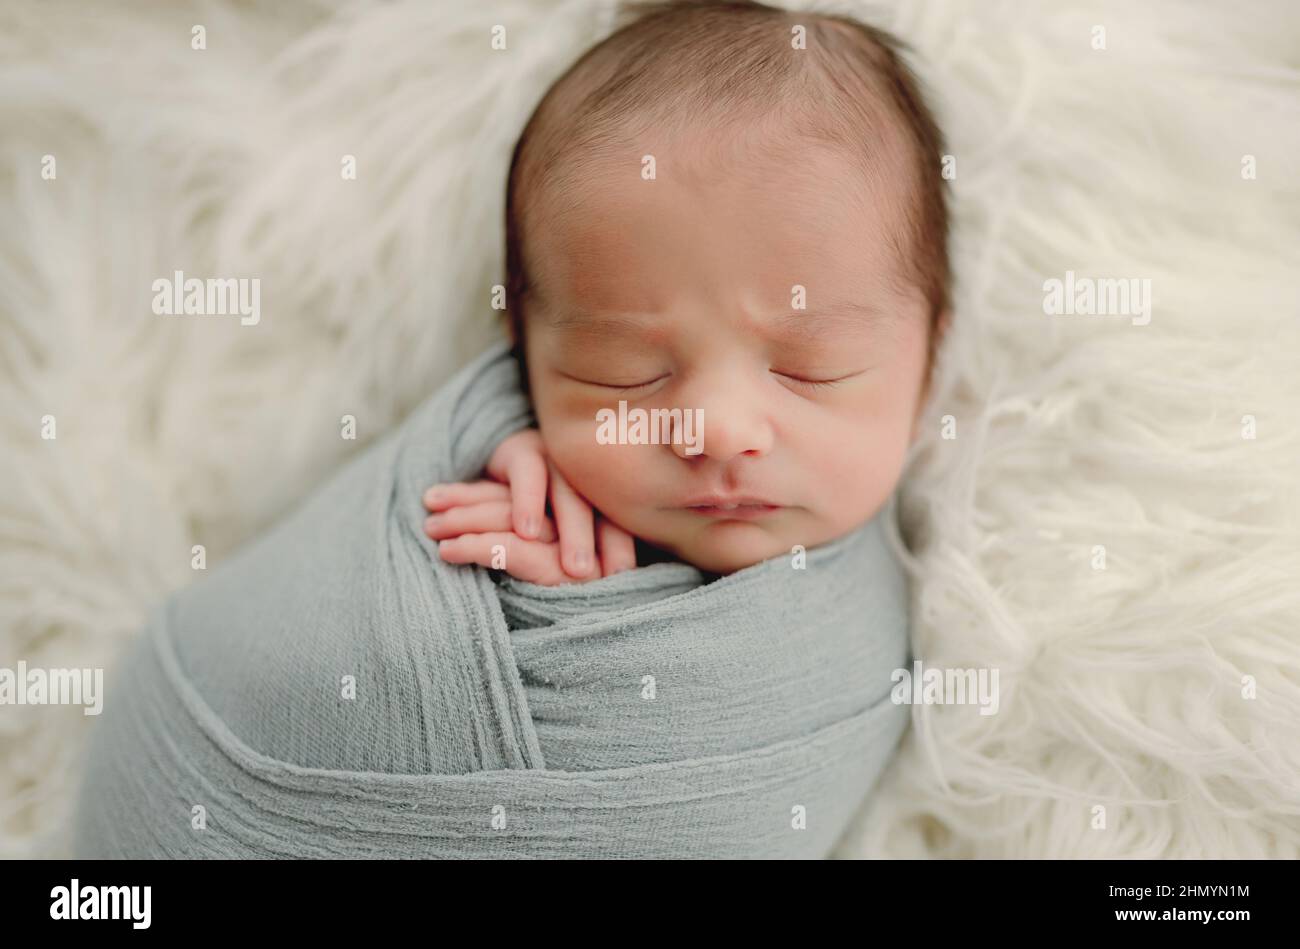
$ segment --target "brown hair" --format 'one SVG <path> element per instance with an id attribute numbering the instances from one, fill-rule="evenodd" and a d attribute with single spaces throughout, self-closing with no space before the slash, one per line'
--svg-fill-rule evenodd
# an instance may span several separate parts
<path id="1" fill-rule="evenodd" d="M 939 321 L 950 305 L 946 183 L 936 171 L 945 144 L 914 77 L 901 58 L 902 44 L 887 33 L 845 17 L 813 13 L 794 13 L 748 0 L 654 0 L 648 3 L 624 3 L 619 15 L 635 17 L 580 57 L 547 91 L 517 141 L 510 166 L 506 200 L 507 315 L 522 365 L 525 302 L 536 283 L 522 240 L 524 219 L 546 184 L 562 193 L 580 183 L 583 173 L 617 144 L 620 132 L 662 122 L 683 128 L 703 122 L 712 129 L 787 113 L 803 133 L 848 150 L 867 175 L 878 179 L 883 157 L 901 156 L 911 182 L 912 200 L 904 202 L 904 246 L 894 246 L 911 280 L 925 296 L 930 316 L 930 362 L 940 330 Z M 797 26 L 806 31 L 806 49 L 796 49 L 791 41 Z M 808 110 L 809 98 L 820 106 Z"/>

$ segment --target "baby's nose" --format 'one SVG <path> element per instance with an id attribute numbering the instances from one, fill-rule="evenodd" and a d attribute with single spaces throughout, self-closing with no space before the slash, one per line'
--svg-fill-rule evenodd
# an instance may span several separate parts
<path id="1" fill-rule="evenodd" d="M 672 440 L 672 451 L 683 459 L 705 457 L 724 462 L 741 455 L 762 456 L 771 450 L 773 439 L 772 427 L 762 407 L 739 392 L 731 394 L 721 392 L 696 400 L 695 404 L 683 410 L 682 423 Z"/>

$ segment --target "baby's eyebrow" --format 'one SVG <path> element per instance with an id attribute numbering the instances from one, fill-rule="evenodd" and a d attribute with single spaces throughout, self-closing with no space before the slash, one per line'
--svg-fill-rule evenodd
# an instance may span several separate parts
<path id="1" fill-rule="evenodd" d="M 610 312 L 597 314 L 579 310 L 569 310 L 567 315 L 557 317 L 549 321 L 551 328 L 561 332 L 576 334 L 593 334 L 620 333 L 645 335 L 652 334 L 659 321 L 654 314 Z"/>
<path id="2" fill-rule="evenodd" d="M 839 301 L 802 310 L 787 310 L 768 318 L 769 334 L 775 339 L 813 339 L 818 341 L 837 336 L 871 336 L 884 325 L 890 323 L 896 315 L 895 311 L 872 303 L 853 301 Z"/>
<path id="3" fill-rule="evenodd" d="M 753 330 L 777 340 L 808 339 L 822 340 L 831 337 L 846 335 L 869 336 L 892 319 L 892 311 L 870 303 L 848 301 L 828 304 L 806 310 L 784 310 L 749 321 Z M 551 328 L 566 335 L 604 339 L 612 336 L 635 337 L 650 341 L 661 341 L 665 335 L 660 317 L 652 313 L 618 312 L 592 313 L 570 309 L 567 314 L 549 321 Z"/>

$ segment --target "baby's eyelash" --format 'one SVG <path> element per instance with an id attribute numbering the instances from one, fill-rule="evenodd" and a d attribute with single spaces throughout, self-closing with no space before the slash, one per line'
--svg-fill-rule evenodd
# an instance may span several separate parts
<path id="1" fill-rule="evenodd" d="M 811 389 L 822 389 L 833 388 L 850 376 L 846 376 L 827 380 L 809 380 L 783 373 L 776 373 L 801 386 Z"/>
<path id="2" fill-rule="evenodd" d="M 808 379 L 772 370 L 775 374 L 784 377 L 797 385 L 810 390 L 820 390 L 834 388 L 844 381 L 860 373 L 852 373 L 837 378 L 821 380 Z M 663 375 L 643 382 L 625 385 L 606 383 L 580 379 L 576 380 L 591 385 L 619 392 L 628 392 L 647 387 L 665 379 L 668 375 Z"/>
<path id="3" fill-rule="evenodd" d="M 591 384 L 606 388 L 614 389 L 615 391 L 624 392 L 646 387 L 666 377 L 660 376 L 642 383 L 638 383 L 629 385 L 622 385 L 602 383 L 591 383 Z"/>

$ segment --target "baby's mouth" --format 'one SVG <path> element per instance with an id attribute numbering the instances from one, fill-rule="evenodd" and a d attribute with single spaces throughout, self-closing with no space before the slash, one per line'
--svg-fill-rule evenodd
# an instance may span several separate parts
<path id="1" fill-rule="evenodd" d="M 684 506 L 684 510 L 697 514 L 701 516 L 728 519 L 751 519 L 763 517 L 781 510 L 782 506 L 770 503 L 763 499 L 745 498 L 728 499 L 718 498 L 698 498 Z"/>

